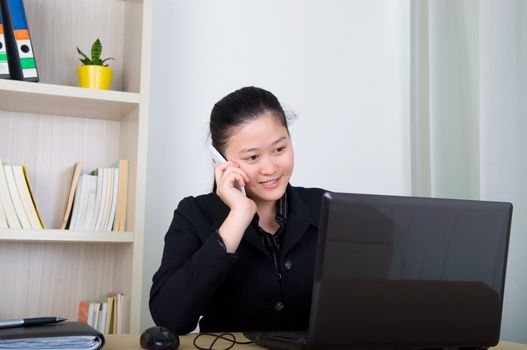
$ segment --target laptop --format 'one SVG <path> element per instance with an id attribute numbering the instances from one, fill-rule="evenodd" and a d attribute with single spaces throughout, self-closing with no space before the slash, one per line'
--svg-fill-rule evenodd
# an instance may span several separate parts
<path id="1" fill-rule="evenodd" d="M 258 345 L 273 349 L 486 349 L 497 344 L 499 340 L 505 276 L 512 210 L 512 204 L 501 202 L 340 193 L 327 193 L 323 195 L 320 217 L 319 232 L 309 329 L 298 332 L 268 332 L 248 331 L 243 333 Z"/>

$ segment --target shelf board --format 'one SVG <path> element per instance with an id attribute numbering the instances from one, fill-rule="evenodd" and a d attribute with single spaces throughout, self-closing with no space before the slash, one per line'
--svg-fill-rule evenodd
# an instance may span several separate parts
<path id="1" fill-rule="evenodd" d="M 6 229 L 5 229 L 0 229 L 0 242 L 52 242 L 71 243 L 80 242 L 103 243 L 132 243 L 134 239 L 132 232 L 103 232 L 81 231 L 74 231 L 53 229 L 41 230 Z"/>
<path id="2" fill-rule="evenodd" d="M 89 89 L 77 87 L 20 81 L 5 79 L 0 79 L 0 110 L 27 113 L 77 117 L 112 120 L 120 120 L 130 112 L 139 106 L 140 96 L 136 93 L 118 91 Z"/>

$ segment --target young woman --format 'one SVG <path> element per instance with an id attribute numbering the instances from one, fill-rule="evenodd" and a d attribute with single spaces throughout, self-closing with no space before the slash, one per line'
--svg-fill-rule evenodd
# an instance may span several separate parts
<path id="1" fill-rule="evenodd" d="M 185 334 L 194 330 L 201 315 L 200 331 L 287 330 L 308 328 L 320 205 L 323 190 L 290 186 L 289 181 L 293 170 L 294 154 L 285 114 L 278 100 L 271 92 L 255 87 L 246 87 L 231 93 L 215 104 L 210 116 L 210 132 L 213 146 L 229 161 L 222 164 L 215 163 L 215 191 L 206 195 L 185 198 L 179 204 L 167 234 L 160 268 L 154 276 L 150 296 L 150 310 L 156 324 L 170 329 L 177 334 Z M 246 195 L 241 191 L 244 186 Z"/>

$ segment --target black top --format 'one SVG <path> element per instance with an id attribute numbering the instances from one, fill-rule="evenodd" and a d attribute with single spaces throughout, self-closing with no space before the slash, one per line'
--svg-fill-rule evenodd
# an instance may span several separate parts
<path id="1" fill-rule="evenodd" d="M 154 276 L 150 296 L 150 311 L 157 325 L 164 326 L 181 335 L 193 331 L 201 315 L 200 330 L 204 332 L 217 331 L 272 330 L 308 329 L 320 206 L 324 190 L 287 186 L 288 211 L 280 252 L 283 268 L 280 280 L 271 257 L 254 225 L 249 225 L 235 255 L 227 253 L 217 232 L 230 210 L 215 193 L 182 199 L 175 211 L 173 220 L 165 237 L 165 243 L 161 266 Z"/>
<path id="2" fill-rule="evenodd" d="M 259 217 L 256 213 L 251 223 L 259 234 L 262 240 L 262 243 L 267 250 L 269 255 L 272 260 L 279 279 L 281 279 L 283 272 L 283 263 L 281 253 L 281 247 L 283 240 L 283 235 L 287 221 L 288 207 L 287 190 L 278 202 L 275 217 L 275 221 L 279 226 L 276 232 L 272 234 L 266 231 L 259 226 Z"/>

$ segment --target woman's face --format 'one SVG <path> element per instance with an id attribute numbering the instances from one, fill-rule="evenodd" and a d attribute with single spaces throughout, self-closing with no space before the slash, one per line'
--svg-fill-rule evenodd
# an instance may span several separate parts
<path id="1" fill-rule="evenodd" d="M 286 128 L 280 122 L 278 118 L 269 112 L 265 112 L 260 117 L 235 128 L 225 148 L 226 158 L 239 164 L 240 168 L 246 172 L 250 180 L 246 187 L 247 195 L 257 203 L 265 201 L 276 201 L 283 196 L 292 173 L 294 165 L 294 155 L 291 140 Z"/>

